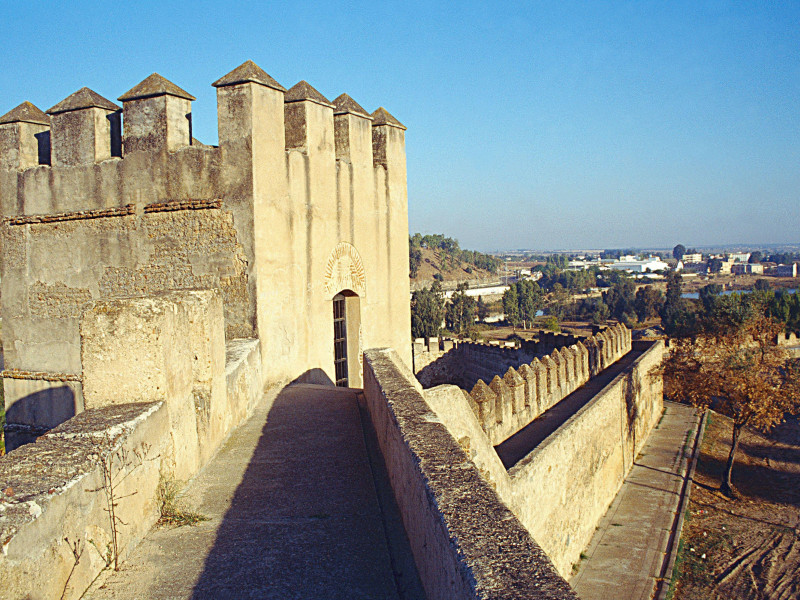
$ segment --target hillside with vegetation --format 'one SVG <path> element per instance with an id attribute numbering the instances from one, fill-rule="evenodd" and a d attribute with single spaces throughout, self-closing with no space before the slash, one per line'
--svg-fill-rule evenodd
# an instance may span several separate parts
<path id="1" fill-rule="evenodd" d="M 496 257 L 475 251 L 461 249 L 458 240 L 439 234 L 422 235 L 416 232 L 409 240 L 409 262 L 411 279 L 415 283 L 429 283 L 434 281 L 449 282 L 496 279 L 502 261 Z"/>

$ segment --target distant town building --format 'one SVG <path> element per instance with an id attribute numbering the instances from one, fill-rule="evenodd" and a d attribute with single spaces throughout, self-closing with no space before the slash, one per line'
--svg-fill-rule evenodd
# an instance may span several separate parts
<path id="1" fill-rule="evenodd" d="M 732 271 L 732 267 L 736 261 L 734 259 L 729 257 L 728 259 L 722 260 L 720 269 L 719 273 L 724 274 L 730 274 Z"/>
<path id="2" fill-rule="evenodd" d="M 736 275 L 751 274 L 755 275 L 764 273 L 764 268 L 762 264 L 758 263 L 740 263 L 738 262 L 732 265 L 731 270 L 732 274 Z"/>
<path id="3" fill-rule="evenodd" d="M 621 270 L 639 273 L 651 272 L 663 270 L 667 270 L 670 266 L 657 257 L 650 257 L 640 260 L 633 256 L 622 256 L 619 260 L 609 265 L 612 270 Z"/>
<path id="4" fill-rule="evenodd" d="M 728 259 L 734 262 L 747 263 L 751 255 L 749 252 L 747 253 L 731 253 L 728 255 Z"/>
<path id="5" fill-rule="evenodd" d="M 684 265 L 688 263 L 699 263 L 703 262 L 702 253 L 693 253 L 691 254 L 684 254 L 682 258 Z"/>
<path id="6" fill-rule="evenodd" d="M 697 262 L 687 263 L 683 264 L 683 273 L 707 273 L 708 269 L 708 263 L 703 261 L 704 262 Z"/>
<path id="7" fill-rule="evenodd" d="M 779 277 L 798 277 L 798 263 L 793 263 L 788 265 L 778 265 L 769 270 L 768 274 L 772 276 Z"/>

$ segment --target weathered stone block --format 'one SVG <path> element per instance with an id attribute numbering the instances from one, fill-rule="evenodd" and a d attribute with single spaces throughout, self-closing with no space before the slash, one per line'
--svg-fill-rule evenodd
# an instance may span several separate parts
<path id="1" fill-rule="evenodd" d="M 525 407 L 528 419 L 531 420 L 539 414 L 538 403 L 538 386 L 537 375 L 530 365 L 524 364 L 518 370 L 519 375 L 523 378 L 524 382 L 525 402 Z"/>
<path id="2" fill-rule="evenodd" d="M 170 398 L 190 394 L 192 389 L 192 363 L 189 346 L 183 339 L 189 326 L 187 315 L 179 306 L 163 297 L 156 296 L 143 298 L 125 298 L 95 301 L 88 306 L 81 319 L 81 355 L 84 377 L 84 396 L 86 408 L 94 408 L 111 404 L 160 401 Z"/>
<path id="3" fill-rule="evenodd" d="M 478 380 L 470 394 L 478 408 L 478 417 L 482 427 L 487 434 L 495 428 L 497 423 L 496 413 L 498 412 L 498 398 L 496 393 L 482 380 Z"/>
<path id="4" fill-rule="evenodd" d="M 174 151 L 191 144 L 191 103 L 195 98 L 179 87 L 156 73 L 154 73 L 119 98 L 123 102 L 124 122 L 124 153 L 141 152 L 157 152 Z"/>
<path id="5" fill-rule="evenodd" d="M 170 418 L 171 452 L 165 460 L 166 469 L 179 479 L 187 479 L 210 454 L 227 431 L 224 401 L 225 391 L 221 304 L 218 293 L 207 291 L 168 292 L 147 298 L 131 298 L 97 301 L 88 306 L 81 320 L 84 401 L 87 408 L 136 402 L 165 401 Z"/>
<path id="6" fill-rule="evenodd" d="M 42 164 L 50 164 L 50 118 L 30 102 L 24 102 L 0 118 L 0 170 L 24 170 Z"/>
<path id="7" fill-rule="evenodd" d="M 489 386 L 495 393 L 497 397 L 497 410 L 495 415 L 497 424 L 508 427 L 512 420 L 514 400 L 513 393 L 506 383 L 497 374 L 491 381 Z"/>
<path id="8" fill-rule="evenodd" d="M 521 375 L 511 366 L 506 373 L 503 378 L 504 383 L 508 386 L 512 397 L 512 410 L 515 415 L 523 413 L 525 406 L 525 382 Z"/>

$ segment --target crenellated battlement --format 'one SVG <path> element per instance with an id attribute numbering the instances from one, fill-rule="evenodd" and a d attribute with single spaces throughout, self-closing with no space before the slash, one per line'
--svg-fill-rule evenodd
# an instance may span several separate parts
<path id="1" fill-rule="evenodd" d="M 536 358 L 517 367 L 509 367 L 502 376 L 496 374 L 488 385 L 480 379 L 471 390 L 472 403 L 481 425 L 493 444 L 498 444 L 521 429 L 630 351 L 632 342 L 630 330 L 620 323 L 597 332 L 590 337 L 573 345 L 558 348 L 541 358 Z"/>
<path id="2" fill-rule="evenodd" d="M 219 147 L 201 145 L 192 135 L 192 103 L 196 97 L 156 72 L 117 98 L 122 107 L 84 86 L 44 113 L 28 101 L 0 117 L 0 171 L 16 172 L 18 196 L 27 200 L 3 206 L 4 216 L 87 210 L 125 204 L 135 199 L 136 178 L 131 173 L 144 171 L 158 196 L 147 201 L 197 197 L 186 182 L 173 181 L 175 171 L 194 171 L 203 182 L 224 182 L 224 146 L 238 138 L 251 138 L 258 121 L 271 122 L 273 135 L 283 136 L 282 150 L 301 149 L 325 139 L 336 153 L 327 159 L 349 161 L 364 160 L 385 168 L 392 159 L 392 145 L 406 128 L 381 106 L 372 116 L 347 94 L 341 94 L 333 104 L 305 80 L 287 90 L 250 60 L 213 83 L 217 87 Z M 268 114 L 269 106 L 263 99 L 271 94 L 282 97 L 283 115 Z M 91 177 L 98 182 L 82 192 L 82 203 L 74 198 L 75 181 L 85 184 Z M 353 139 L 367 131 L 369 140 Z M 10 184 L 11 174 L 4 174 L 3 181 Z M 127 168 L 128 158 L 136 163 Z"/>
<path id="3" fill-rule="evenodd" d="M 486 343 L 438 339 L 416 340 L 414 346 L 415 372 L 425 388 L 444 383 L 455 383 L 469 391 L 470 403 L 484 430 L 494 444 L 501 442 L 556 404 L 630 351 L 632 342 L 631 333 L 622 323 L 608 327 L 598 327 L 591 336 L 584 338 L 567 334 L 541 333 L 538 340 L 521 343 L 518 348 L 514 343 Z"/>
<path id="4" fill-rule="evenodd" d="M 87 300 L 146 295 L 174 289 L 217 288 L 224 300 L 226 338 L 259 338 L 266 371 L 277 380 L 291 380 L 308 371 L 333 380 L 333 343 L 317 344 L 320 331 L 332 331 L 332 298 L 343 273 L 350 273 L 349 291 L 358 294 L 359 319 L 352 334 L 352 385 L 360 385 L 360 363 L 354 359 L 364 344 L 405 348 L 404 358 L 411 363 L 406 328 L 410 318 L 408 301 L 408 248 L 404 126 L 381 107 L 372 116 L 346 93 L 331 102 L 305 80 L 287 89 L 250 60 L 215 81 L 219 145 L 204 145 L 193 137 L 192 94 L 155 72 L 111 102 L 85 86 L 44 112 L 28 101 L 0 117 L 0 205 L 3 221 L 3 278 L 5 363 L 8 369 L 80 374 L 78 315 Z M 8 406 L 27 394 L 24 385 L 6 384 Z M 42 410 L 20 411 L 21 422 L 40 420 Z M 66 401 L 79 413 L 83 400 L 71 391 Z M 360 265 L 360 270 L 349 272 L 345 259 Z"/>

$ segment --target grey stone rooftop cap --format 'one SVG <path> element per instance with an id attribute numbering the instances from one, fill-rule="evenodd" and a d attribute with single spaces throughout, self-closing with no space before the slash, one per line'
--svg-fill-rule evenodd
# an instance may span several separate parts
<path id="1" fill-rule="evenodd" d="M 212 87 L 221 87 L 250 82 L 258 83 L 267 87 L 284 92 L 287 90 L 273 78 L 251 60 L 248 60 L 241 65 L 219 79 L 212 83 Z"/>
<path id="2" fill-rule="evenodd" d="M 50 125 L 50 117 L 43 112 L 30 102 L 26 101 L 0 117 L 0 124 L 6 124 L 20 122 L 24 122 L 45 125 Z"/>
<path id="3" fill-rule="evenodd" d="M 372 118 L 366 110 L 355 101 L 347 94 L 343 93 L 333 101 L 334 107 L 334 115 L 345 114 L 352 114 L 372 120 Z"/>
<path id="4" fill-rule="evenodd" d="M 380 107 L 372 113 L 373 121 L 373 126 L 387 125 L 406 130 L 407 128 L 394 117 L 383 107 Z"/>
<path id="5" fill-rule="evenodd" d="M 157 73 L 153 73 L 140 83 L 118 98 L 119 101 L 127 101 L 165 95 L 170 95 L 185 99 L 192 101 L 196 99 L 195 97 Z"/>
<path id="6" fill-rule="evenodd" d="M 311 101 L 326 107 L 332 108 L 335 106 L 305 80 L 302 80 L 288 90 L 285 96 L 285 103 L 301 101 Z"/>
<path id="7" fill-rule="evenodd" d="M 66 98 L 48 110 L 47 113 L 51 115 L 76 110 L 95 107 L 112 111 L 121 110 L 119 106 L 101 96 L 87 87 L 83 87 Z"/>

